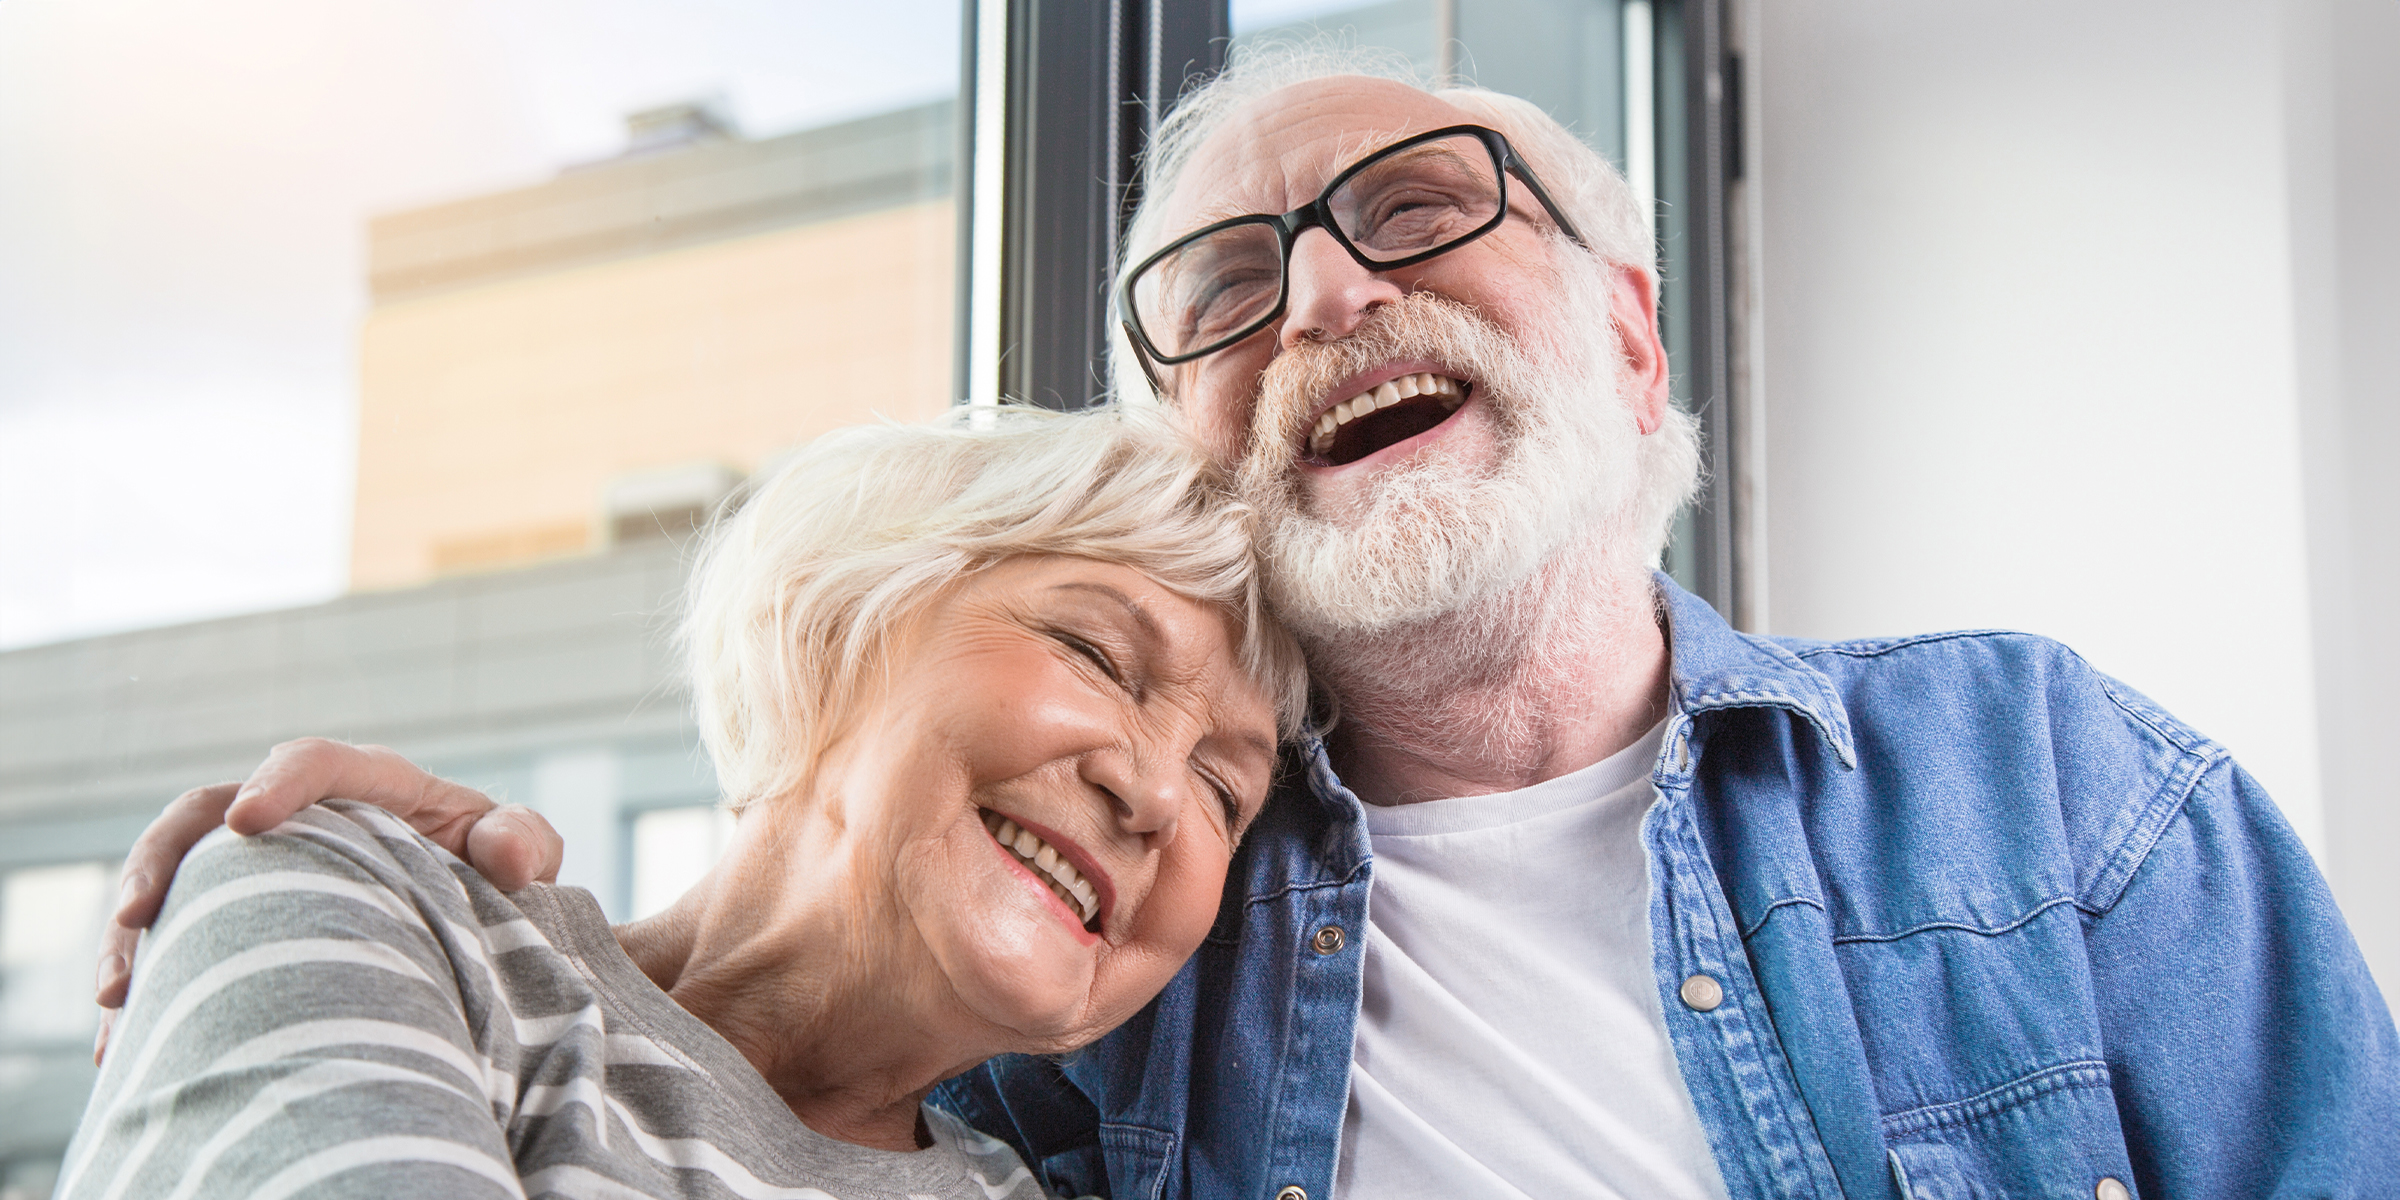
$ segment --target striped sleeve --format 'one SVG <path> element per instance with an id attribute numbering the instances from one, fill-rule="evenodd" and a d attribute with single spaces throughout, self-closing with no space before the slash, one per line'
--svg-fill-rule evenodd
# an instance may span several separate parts
<path id="1" fill-rule="evenodd" d="M 515 1098 L 515 1082 L 483 1057 L 470 1005 L 484 962 L 461 962 L 459 931 L 479 928 L 469 897 L 439 856 L 367 810 L 319 806 L 267 835 L 239 839 L 219 831 L 186 859 L 157 923 L 142 943 L 133 991 L 60 1179 L 61 1200 L 317 1196 L 523 1196 L 503 1122 Z"/>

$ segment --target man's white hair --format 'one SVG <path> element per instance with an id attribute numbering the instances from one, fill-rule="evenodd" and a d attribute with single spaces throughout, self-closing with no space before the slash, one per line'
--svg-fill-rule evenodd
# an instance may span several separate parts
<path id="1" fill-rule="evenodd" d="M 1274 702 L 1283 734 L 1295 733 L 1306 716 L 1307 682 L 1297 643 L 1264 612 L 1250 511 L 1223 487 L 1223 475 L 1154 414 L 1137 411 L 1066 415 L 1025 408 L 959 410 L 935 426 L 870 425 L 827 433 L 810 443 L 709 532 L 690 580 L 682 635 L 700 731 L 727 803 L 736 810 L 804 788 L 816 757 L 842 732 L 872 683 L 892 665 L 896 634 L 950 585 L 983 568 L 1019 555 L 1064 555 L 1122 564 L 1232 619 L 1240 667 Z"/>
<path id="2" fill-rule="evenodd" d="M 1296 84 L 1329 77 L 1360 76 L 1389 80 L 1428 92 L 1505 135 L 1594 254 L 1606 264 L 1640 270 L 1656 297 L 1656 253 L 1640 201 L 1615 166 L 1531 101 L 1481 88 L 1427 78 L 1399 51 L 1345 44 L 1329 34 L 1301 42 L 1267 42 L 1236 49 L 1224 71 L 1190 93 L 1161 121 L 1143 160 L 1143 199 L 1129 223 L 1122 261 L 1129 267 L 1184 230 L 1162 228 L 1163 213 L 1197 150 L 1227 121 L 1271 93 Z M 1639 548 L 1652 566 L 1662 558 L 1676 514 L 1697 489 L 1700 459 L 1697 424 L 1689 414 L 1670 405 L 1661 429 L 1642 439 L 1636 462 L 1641 479 L 1625 523 L 1648 540 Z M 1120 327 L 1111 340 L 1111 377 L 1118 397 L 1133 399 L 1152 394 L 1136 351 Z"/>

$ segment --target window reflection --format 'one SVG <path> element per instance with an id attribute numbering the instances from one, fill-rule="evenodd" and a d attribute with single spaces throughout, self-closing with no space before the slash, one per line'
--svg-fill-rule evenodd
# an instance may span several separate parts
<path id="1" fill-rule="evenodd" d="M 65 1042 L 83 1044 L 93 1036 L 98 1011 L 90 1002 L 91 957 L 114 896 L 116 862 L 100 860 L 11 869 L 0 873 L 0 1046 L 16 1049 Z"/>
<path id="2" fill-rule="evenodd" d="M 1435 74 L 1446 61 L 1454 73 L 1479 85 L 1534 101 L 1619 165 L 1625 165 L 1623 0 L 1391 0 L 1366 4 L 1336 0 L 1233 0 L 1230 11 L 1235 47 L 1262 40 L 1303 40 L 1320 33 L 1334 34 L 1352 45 L 1383 47 L 1405 54 L 1422 73 Z M 1446 19 L 1453 33 L 1448 59 L 1439 52 L 1438 30 Z"/>
<path id="3" fill-rule="evenodd" d="M 631 863 L 631 918 L 638 920 L 663 910 L 702 879 L 722 855 L 733 833 L 735 816 L 715 806 L 688 806 L 653 810 L 636 815 L 630 823 Z"/>

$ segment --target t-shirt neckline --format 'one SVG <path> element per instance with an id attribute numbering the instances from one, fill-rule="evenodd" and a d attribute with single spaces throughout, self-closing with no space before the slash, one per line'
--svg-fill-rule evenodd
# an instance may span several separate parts
<path id="1" fill-rule="evenodd" d="M 1421 836 L 1497 828 L 1596 802 L 1650 776 L 1663 743 L 1666 720 L 1662 719 L 1636 740 L 1603 759 L 1578 770 L 1511 791 L 1437 799 L 1396 806 L 1363 805 L 1366 830 L 1375 836 Z"/>

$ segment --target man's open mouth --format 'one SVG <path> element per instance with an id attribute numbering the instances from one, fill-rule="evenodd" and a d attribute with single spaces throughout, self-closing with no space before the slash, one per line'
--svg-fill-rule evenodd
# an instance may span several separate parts
<path id="1" fill-rule="evenodd" d="M 1307 458 L 1324 464 L 1345 466 L 1442 424 L 1465 403 L 1473 385 L 1456 378 L 1427 371 L 1395 377 L 1321 412 L 1306 441 Z"/>
<path id="2" fill-rule="evenodd" d="M 1071 863 L 1046 841 L 1002 814 L 986 809 L 980 811 L 982 822 L 998 843 L 1021 863 L 1074 913 L 1080 917 L 1087 932 L 1097 933 L 1097 922 L 1101 908 L 1097 890 Z"/>

